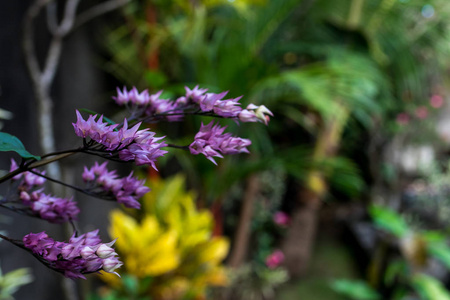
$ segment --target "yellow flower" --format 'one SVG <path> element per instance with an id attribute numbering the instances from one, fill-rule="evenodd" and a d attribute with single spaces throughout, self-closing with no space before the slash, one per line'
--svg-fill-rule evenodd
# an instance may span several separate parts
<path id="1" fill-rule="evenodd" d="M 152 283 L 146 293 L 155 299 L 179 299 L 188 296 L 194 299 L 200 299 L 204 297 L 205 291 L 208 286 L 222 286 L 227 284 L 227 278 L 225 269 L 221 264 L 229 249 L 229 241 L 223 237 L 212 237 L 212 230 L 214 225 L 212 215 L 208 210 L 198 211 L 195 205 L 195 194 L 184 191 L 184 177 L 176 176 L 166 181 L 152 179 L 152 191 L 143 198 L 143 210 L 145 214 L 141 222 L 119 210 L 114 210 L 111 214 L 110 236 L 117 237 L 116 249 L 124 263 L 121 273 L 131 275 L 141 280 L 148 277 L 153 277 Z M 113 287 L 119 287 L 117 280 L 107 275 L 101 277 Z"/>

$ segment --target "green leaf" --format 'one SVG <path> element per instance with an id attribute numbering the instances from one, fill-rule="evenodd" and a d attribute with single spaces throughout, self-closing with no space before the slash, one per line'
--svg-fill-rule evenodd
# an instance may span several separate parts
<path id="1" fill-rule="evenodd" d="M 149 70 L 145 72 L 145 78 L 148 85 L 156 88 L 160 88 L 166 84 L 167 82 L 167 78 L 165 74 L 160 71 L 154 70 Z"/>
<path id="2" fill-rule="evenodd" d="M 24 146 L 22 142 L 16 137 L 7 133 L 1 132 L 0 133 L 0 151 L 4 152 L 13 151 L 19 154 L 21 157 L 26 158 L 33 158 L 40 161 L 40 157 L 32 154 L 27 151 Z"/>
<path id="3" fill-rule="evenodd" d="M 343 280 L 335 280 L 331 285 L 332 289 L 339 293 L 348 297 L 351 299 L 360 300 L 374 300 L 381 299 L 380 295 L 371 287 L 364 281 L 358 280 L 347 280 L 341 279 Z"/>
<path id="4" fill-rule="evenodd" d="M 450 247 L 444 243 L 442 242 L 436 242 L 434 243 L 429 243 L 427 247 L 428 253 L 434 257 L 442 262 L 446 267 L 450 269 Z"/>
<path id="5" fill-rule="evenodd" d="M 445 289 L 444 285 L 438 280 L 430 276 L 424 274 L 420 274 L 413 277 L 413 286 L 416 290 L 421 296 L 421 299 L 428 300 L 450 300 L 450 296 L 449 292 Z"/>
<path id="6" fill-rule="evenodd" d="M 392 262 L 387 266 L 386 271 L 384 277 L 384 281 L 386 285 L 392 285 L 395 283 L 395 279 L 398 277 L 402 276 L 407 275 L 407 267 L 404 260 L 397 260 Z"/>
<path id="7" fill-rule="evenodd" d="M 376 225 L 381 228 L 398 237 L 404 236 L 410 229 L 405 221 L 399 214 L 392 210 L 379 206 L 372 206 L 370 209 L 370 213 Z"/>
<path id="8" fill-rule="evenodd" d="M 30 269 L 26 268 L 21 268 L 12 271 L 0 277 L 0 299 L 5 299 L 13 294 L 23 285 L 30 284 L 33 280 Z"/>
<path id="9" fill-rule="evenodd" d="M 122 281 L 126 290 L 129 295 L 133 295 L 136 296 L 138 292 L 138 290 L 139 284 L 138 279 L 133 276 L 129 275 L 127 275 L 123 277 Z"/>

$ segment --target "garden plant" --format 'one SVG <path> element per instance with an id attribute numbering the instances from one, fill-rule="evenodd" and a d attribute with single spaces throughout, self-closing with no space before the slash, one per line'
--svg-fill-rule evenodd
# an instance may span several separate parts
<path id="1" fill-rule="evenodd" d="M 216 165 L 215 158 L 221 158 L 225 155 L 249 152 L 247 148 L 252 142 L 247 139 L 233 136 L 224 132 L 226 128 L 212 121 L 206 125 L 202 124 L 190 145 L 183 146 L 166 143 L 163 137 L 157 137 L 149 128 L 139 129 L 143 123 L 151 123 L 163 120 L 172 121 L 181 121 L 186 115 L 198 115 L 219 118 L 228 118 L 238 122 L 259 122 L 267 124 L 272 113 L 264 106 L 249 105 L 244 109 L 240 107 L 239 98 L 225 100 L 226 91 L 217 95 L 197 86 L 192 89 L 186 87 L 186 94 L 174 100 L 160 98 L 161 93 L 149 94 L 147 90 L 139 92 L 136 88 L 117 90 L 117 96 L 113 97 L 117 104 L 125 106 L 131 115 L 118 124 L 102 115 L 90 114 L 85 120 L 80 112 L 76 110 L 76 120 L 73 124 L 76 135 L 82 139 L 82 145 L 78 148 L 35 156 L 28 152 L 17 138 L 6 133 L 1 133 L 1 151 L 14 151 L 22 157 L 20 163 L 11 158 L 10 172 L 0 178 L 1 183 L 9 182 L 9 188 L 6 194 L 2 196 L 1 206 L 7 209 L 58 224 L 71 223 L 73 228 L 73 235 L 67 242 L 56 241 L 43 232 L 28 234 L 21 239 L 14 239 L 1 234 L 1 238 L 27 251 L 45 265 L 69 278 L 85 278 L 85 274 L 103 271 L 118 274 L 116 269 L 123 265 L 113 247 L 115 240 L 106 243 L 102 242 L 96 230 L 81 234 L 73 223 L 80 212 L 74 200 L 47 194 L 44 187 L 46 181 L 57 183 L 94 197 L 110 201 L 116 201 L 129 208 L 139 209 L 141 205 L 138 200 L 150 190 L 143 182 L 131 173 L 125 177 L 119 177 L 115 170 L 109 170 L 106 162 L 84 167 L 84 171 L 81 175 L 85 183 L 83 187 L 72 186 L 49 176 L 38 168 L 72 155 L 81 154 L 97 156 L 105 160 L 131 162 L 138 166 L 147 165 L 156 170 L 157 160 L 172 148 L 187 150 L 194 155 L 202 154 Z"/>

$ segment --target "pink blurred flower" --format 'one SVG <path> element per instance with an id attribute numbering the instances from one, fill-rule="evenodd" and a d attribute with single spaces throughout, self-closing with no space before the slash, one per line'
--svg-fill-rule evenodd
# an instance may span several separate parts
<path id="1" fill-rule="evenodd" d="M 285 257 L 284 256 L 283 252 L 280 250 L 275 250 L 274 252 L 266 257 L 266 266 L 271 269 L 273 269 L 279 266 L 283 263 Z"/>
<path id="2" fill-rule="evenodd" d="M 416 118 L 423 119 L 427 118 L 428 114 L 428 110 L 427 107 L 423 106 L 419 106 L 421 107 L 417 107 L 415 111 L 415 115 L 418 117 Z"/>
<path id="3" fill-rule="evenodd" d="M 440 95 L 434 94 L 436 95 L 432 95 L 432 97 L 430 99 L 430 105 L 434 108 L 439 108 L 443 105 L 444 101 L 443 97 Z"/>
<path id="4" fill-rule="evenodd" d="M 290 222 L 290 218 L 286 213 L 281 211 L 277 211 L 273 216 L 273 219 L 274 223 L 280 226 L 288 226 L 288 225 Z"/>
<path id="5" fill-rule="evenodd" d="M 399 113 L 396 118 L 396 122 L 400 125 L 406 125 L 408 124 L 410 120 L 410 116 L 406 113 Z"/>

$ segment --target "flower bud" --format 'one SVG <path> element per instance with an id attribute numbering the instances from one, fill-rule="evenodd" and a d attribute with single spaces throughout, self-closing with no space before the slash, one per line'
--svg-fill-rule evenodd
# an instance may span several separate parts
<path id="1" fill-rule="evenodd" d="M 80 251 L 80 255 L 85 259 L 91 257 L 95 254 L 95 250 L 91 247 L 90 246 L 86 246 Z"/>
<path id="2" fill-rule="evenodd" d="M 244 109 L 239 113 L 238 117 L 241 122 L 257 122 L 258 120 L 256 116 L 255 112 Z"/>
<path id="3" fill-rule="evenodd" d="M 269 115 L 272 116 L 273 116 L 272 112 L 269 110 L 263 104 L 256 109 L 256 115 L 258 119 L 262 121 L 265 125 L 267 125 L 269 120 L 270 120 Z"/>
<path id="4" fill-rule="evenodd" d="M 103 258 L 107 258 L 115 254 L 114 249 L 105 244 L 101 244 L 98 248 L 96 252 L 95 253 L 99 256 L 97 257 Z"/>
<path id="5" fill-rule="evenodd" d="M 103 263 L 103 260 L 100 258 L 97 258 L 93 259 L 87 260 L 84 266 L 85 267 L 85 271 L 89 273 L 91 272 L 95 272 L 99 271 L 102 267 Z"/>
<path id="6" fill-rule="evenodd" d="M 114 257 L 111 257 L 104 259 L 103 264 L 103 270 L 109 273 L 115 273 L 118 275 L 114 270 L 118 268 L 124 264 L 117 259 L 119 258 L 112 256 Z"/>

